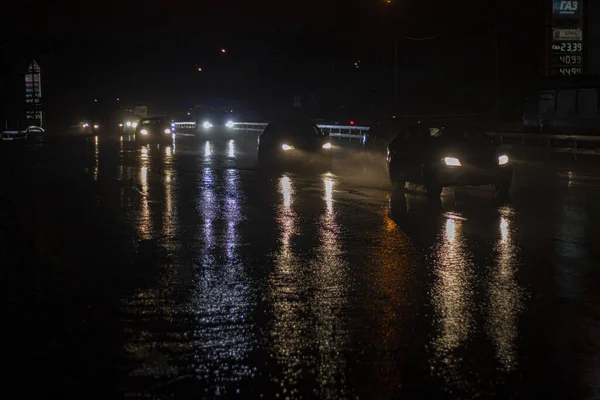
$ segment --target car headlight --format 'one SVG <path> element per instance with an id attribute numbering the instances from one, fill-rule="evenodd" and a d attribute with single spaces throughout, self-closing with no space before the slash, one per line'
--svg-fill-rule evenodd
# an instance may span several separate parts
<path id="1" fill-rule="evenodd" d="M 170 134 L 171 132 L 171 130 L 167 128 L 167 129 L 164 130 L 165 134 Z"/>
<path id="2" fill-rule="evenodd" d="M 225 124 L 227 128 L 232 128 L 234 127 L 234 123 L 233 121 L 229 121 Z"/>
<path id="3" fill-rule="evenodd" d="M 143 135 L 147 135 L 148 133 L 149 132 L 145 129 L 143 129 L 139 132 Z"/>
<path id="4" fill-rule="evenodd" d="M 213 124 L 208 121 L 203 122 L 203 125 L 202 125 L 204 129 L 208 129 L 214 126 L 213 125 Z"/>
<path id="5" fill-rule="evenodd" d="M 332 146 L 331 143 L 328 142 L 322 145 L 323 150 L 324 149 L 331 149 Z"/>
<path id="6" fill-rule="evenodd" d="M 510 160 L 508 156 L 506 155 L 500 155 L 498 158 L 498 165 L 504 165 L 508 164 Z"/>
<path id="7" fill-rule="evenodd" d="M 132 126 L 132 122 L 131 121 L 127 121 L 126 124 L 127 127 L 131 127 Z"/>
<path id="8" fill-rule="evenodd" d="M 98 129 L 100 127 L 98 126 L 100 125 L 97 124 L 93 125 L 94 130 L 95 129 Z"/>
<path id="9" fill-rule="evenodd" d="M 286 151 L 293 150 L 294 148 L 294 147 L 287 144 L 284 144 L 281 146 L 282 150 Z"/>
<path id="10" fill-rule="evenodd" d="M 130 125 L 134 128 L 136 128 L 138 125 L 138 123 L 136 122 L 134 122 Z"/>
<path id="11" fill-rule="evenodd" d="M 461 166 L 460 160 L 458 158 L 452 157 L 445 157 L 443 160 L 444 164 L 448 166 Z"/>

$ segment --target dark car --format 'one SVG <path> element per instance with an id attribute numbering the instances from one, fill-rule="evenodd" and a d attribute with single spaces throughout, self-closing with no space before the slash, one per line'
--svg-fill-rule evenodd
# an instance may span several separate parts
<path id="1" fill-rule="evenodd" d="M 440 196 L 443 187 L 452 186 L 464 186 L 495 185 L 498 194 L 505 195 L 510 192 L 513 175 L 513 166 L 508 155 L 499 151 L 497 147 L 491 144 L 483 132 L 461 128 L 453 128 L 416 126 L 407 128 L 400 133 L 388 146 L 387 155 L 388 169 L 391 181 L 397 187 L 403 187 L 406 182 L 421 184 L 425 185 L 430 196 L 435 198 Z"/>
<path id="2" fill-rule="evenodd" d="M 318 164 L 327 167 L 331 167 L 332 159 L 332 145 L 328 136 L 324 135 L 318 127 L 310 121 L 300 120 L 275 121 L 268 125 L 259 137 L 258 152 L 258 160 L 260 164 L 275 163 L 285 163 L 287 162 L 298 165 Z"/>
<path id="3" fill-rule="evenodd" d="M 157 117 L 153 118 L 143 118 L 139 121 L 135 131 L 135 140 L 143 142 L 158 142 L 171 141 L 174 136 L 174 129 L 166 119 L 161 117 Z"/>

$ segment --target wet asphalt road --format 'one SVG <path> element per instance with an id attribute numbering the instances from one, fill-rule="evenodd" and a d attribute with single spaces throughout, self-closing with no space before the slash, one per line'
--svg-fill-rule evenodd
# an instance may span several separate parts
<path id="1" fill-rule="evenodd" d="M 361 154 L 338 150 L 333 172 L 260 170 L 256 167 L 254 138 L 216 139 L 181 137 L 172 145 L 142 147 L 126 137 L 52 138 L 27 146 L 2 143 L 0 150 L 2 171 L 0 275 L 6 373 L 4 391 L 13 386 L 23 393 L 58 394 L 80 398 L 201 398 L 224 397 L 257 398 L 597 398 L 600 394 L 600 210 L 600 168 L 554 167 L 549 164 L 519 163 L 512 201 L 498 202 L 490 188 L 446 189 L 440 203 L 431 203 L 417 187 L 402 194 L 391 194 L 380 160 L 361 164 Z"/>

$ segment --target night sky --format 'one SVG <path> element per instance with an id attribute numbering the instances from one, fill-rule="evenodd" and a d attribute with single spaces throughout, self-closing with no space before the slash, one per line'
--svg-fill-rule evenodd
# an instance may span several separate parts
<path id="1" fill-rule="evenodd" d="M 3 14 L 0 21 L 8 51 L 2 77 L 14 76 L 26 67 L 31 58 L 37 59 L 44 72 L 44 95 L 48 111 L 70 109 L 72 114 L 85 113 L 85 105 L 97 98 L 108 104 L 119 96 L 124 102 L 146 104 L 165 111 L 177 110 L 186 104 L 223 103 L 244 106 L 251 104 L 266 108 L 290 102 L 293 94 L 314 95 L 321 106 L 337 108 L 341 103 L 350 108 L 387 107 L 392 99 L 394 42 L 399 42 L 399 100 L 401 109 L 411 113 L 471 111 L 486 112 L 491 108 L 494 83 L 494 25 L 498 26 L 500 42 L 500 75 L 503 91 L 520 96 L 519 91 L 538 76 L 543 30 L 543 0 L 497 3 L 484 0 L 447 1 L 435 0 L 400 0 L 387 4 L 385 0 L 274 2 L 244 2 L 235 0 L 226 2 L 124 1 L 80 2 L 30 0 L 10 2 L 8 13 Z M 432 37 L 428 40 L 411 40 Z"/>

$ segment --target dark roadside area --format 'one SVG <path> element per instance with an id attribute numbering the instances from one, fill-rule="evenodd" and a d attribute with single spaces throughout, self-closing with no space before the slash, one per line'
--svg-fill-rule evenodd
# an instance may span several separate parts
<path id="1" fill-rule="evenodd" d="M 0 283 L 0 304 L 4 328 L 5 382 L 28 393 L 59 394 L 69 387 L 69 393 L 88 398 L 111 398 L 117 390 L 123 370 L 122 338 L 124 334 L 118 311 L 118 299 L 130 289 L 128 283 L 135 282 L 139 285 L 153 265 L 159 262 L 161 255 L 153 252 L 152 243 L 139 244 L 147 247 L 143 260 L 137 254 L 137 247 L 120 207 L 98 207 L 99 181 L 90 180 L 89 154 L 65 157 L 71 150 L 80 150 L 80 146 L 68 148 L 74 144 L 71 138 L 53 138 L 54 152 L 31 144 L 0 144 L 1 185 L 0 208 Z M 120 192 L 121 186 L 110 185 L 100 190 Z"/>

